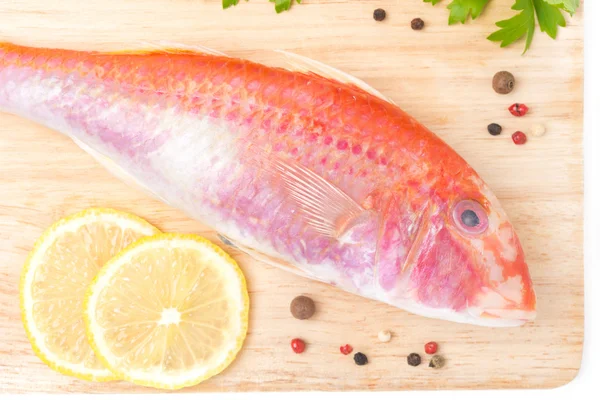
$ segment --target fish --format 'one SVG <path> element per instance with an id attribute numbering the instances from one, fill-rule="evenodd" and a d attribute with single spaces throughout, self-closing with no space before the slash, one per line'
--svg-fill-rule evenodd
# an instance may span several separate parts
<path id="1" fill-rule="evenodd" d="M 271 66 L 229 56 L 201 46 L 153 45 L 141 50 L 106 52 L 35 48 L 6 43 L 0 44 L 0 110 L 26 118 L 66 135 L 118 177 L 215 230 L 229 244 L 267 264 L 424 317 L 491 327 L 516 327 L 536 319 L 536 297 L 522 245 L 498 199 L 474 169 L 446 143 L 384 95 L 360 79 L 312 59 L 284 51 L 275 53 L 285 66 Z"/>

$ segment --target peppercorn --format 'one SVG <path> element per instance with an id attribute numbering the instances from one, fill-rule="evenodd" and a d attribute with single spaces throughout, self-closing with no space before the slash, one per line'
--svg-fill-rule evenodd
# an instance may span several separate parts
<path id="1" fill-rule="evenodd" d="M 373 11 L 373 18 L 377 21 L 383 21 L 386 17 L 386 11 L 383 9 L 379 8 Z"/>
<path id="2" fill-rule="evenodd" d="M 368 363 L 368 360 L 366 355 L 360 352 L 358 352 L 354 354 L 354 360 L 356 364 L 360 366 L 364 365 Z"/>
<path id="3" fill-rule="evenodd" d="M 502 128 L 499 124 L 495 123 L 490 123 L 487 128 L 490 135 L 496 136 L 498 135 L 502 132 Z"/>
<path id="4" fill-rule="evenodd" d="M 438 355 L 434 355 L 436 356 L 433 356 L 431 360 L 430 359 L 429 367 L 436 369 L 438 369 L 442 368 L 445 364 L 445 360 L 442 356 Z"/>
<path id="5" fill-rule="evenodd" d="M 412 353 L 407 356 L 407 361 L 410 366 L 415 366 L 415 367 L 421 364 L 421 358 L 419 354 L 415 353 Z"/>
<path id="6" fill-rule="evenodd" d="M 314 301 L 310 298 L 306 296 L 298 296 L 293 299 L 290 305 L 290 310 L 293 316 L 297 319 L 304 320 L 309 318 L 313 316 L 315 312 L 315 306 Z"/>
<path id="7" fill-rule="evenodd" d="M 512 138 L 513 142 L 517 145 L 521 145 L 526 143 L 527 141 L 527 137 L 523 132 L 519 131 L 516 132 L 512 134 Z"/>
<path id="8" fill-rule="evenodd" d="M 492 84 L 495 91 L 500 94 L 506 94 L 510 93 L 514 89 L 515 83 L 515 79 L 513 75 L 509 72 L 505 71 L 500 71 L 494 75 Z"/>
<path id="9" fill-rule="evenodd" d="M 345 355 L 347 355 L 351 353 L 353 349 L 349 344 L 344 344 L 346 345 L 340 346 L 340 352 Z"/>
<path id="10" fill-rule="evenodd" d="M 428 354 L 434 354 L 437 352 L 438 348 L 438 344 L 435 342 L 428 342 L 425 346 L 425 352 Z"/>
<path id="11" fill-rule="evenodd" d="M 379 341 L 384 342 L 389 342 L 391 339 L 391 332 L 389 331 L 381 331 L 378 333 L 378 337 Z"/>
<path id="12" fill-rule="evenodd" d="M 425 24 L 423 20 L 420 18 L 414 18 L 411 22 L 411 28 L 414 30 L 421 30 L 423 29 Z"/>
<path id="13" fill-rule="evenodd" d="M 508 109 L 512 115 L 519 117 L 524 116 L 529 110 L 529 109 L 525 104 L 515 103 L 508 108 Z"/>
<path id="14" fill-rule="evenodd" d="M 538 137 L 540 137 L 544 135 L 546 131 L 546 128 L 541 124 L 534 124 L 531 128 L 531 132 L 533 136 Z"/>
<path id="15" fill-rule="evenodd" d="M 304 352 L 306 346 L 304 341 L 298 338 L 296 338 L 292 340 L 291 343 L 292 350 L 296 353 L 300 354 L 300 353 Z"/>

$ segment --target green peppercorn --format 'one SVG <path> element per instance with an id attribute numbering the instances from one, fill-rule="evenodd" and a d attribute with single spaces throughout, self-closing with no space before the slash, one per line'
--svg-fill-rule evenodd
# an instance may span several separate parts
<path id="1" fill-rule="evenodd" d="M 436 369 L 438 369 L 442 368 L 445 364 L 445 360 L 442 356 L 438 355 L 434 355 L 436 356 L 433 356 L 431 360 L 430 359 L 429 367 Z"/>
<path id="2" fill-rule="evenodd" d="M 421 358 L 419 354 L 415 353 L 412 353 L 407 356 L 407 361 L 410 366 L 414 366 L 415 367 L 421 364 Z"/>

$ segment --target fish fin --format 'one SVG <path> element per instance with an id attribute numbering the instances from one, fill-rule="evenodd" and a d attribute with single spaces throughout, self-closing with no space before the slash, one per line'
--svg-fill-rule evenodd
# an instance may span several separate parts
<path id="1" fill-rule="evenodd" d="M 141 55 L 148 54 L 203 54 L 228 57 L 227 55 L 219 51 L 200 45 L 188 45 L 175 42 L 165 41 L 152 42 L 140 41 L 140 49 L 110 52 L 101 54 L 137 54 Z"/>
<path id="2" fill-rule="evenodd" d="M 260 150 L 253 152 L 250 146 L 250 157 L 259 163 L 258 167 L 271 176 L 282 181 L 282 185 L 286 191 L 289 199 L 296 205 L 299 213 L 313 230 L 324 236 L 341 241 L 352 236 L 350 230 L 359 225 L 367 211 L 340 189 L 308 168 L 292 160 L 284 160 L 277 156 Z"/>
<path id="3" fill-rule="evenodd" d="M 146 194 L 163 202 L 169 204 L 166 200 L 158 196 L 147 187 L 139 182 L 138 180 L 108 157 L 102 154 L 76 138 L 71 139 L 81 148 L 93 157 L 113 175 L 128 185 L 136 187 Z"/>
<path id="4" fill-rule="evenodd" d="M 275 257 L 263 253 L 251 247 L 249 247 L 227 238 L 231 245 L 256 260 L 279 269 L 304 277 L 316 280 L 323 281 L 305 269 L 296 266 L 290 263 Z M 219 234 L 217 235 L 220 237 L 223 235 Z"/>
<path id="5" fill-rule="evenodd" d="M 401 268 L 401 273 L 404 273 L 415 265 L 418 257 L 421 252 L 420 246 L 415 246 L 415 244 L 420 244 L 425 243 L 425 239 L 430 233 L 429 229 L 425 229 L 428 225 L 424 222 L 428 221 L 431 216 L 431 211 L 428 207 L 417 221 L 418 225 L 418 229 L 412 241 L 413 245 L 411 246 L 403 264 Z"/>
<path id="6" fill-rule="evenodd" d="M 365 92 L 375 96 L 383 100 L 392 104 L 395 104 L 393 100 L 383 94 L 365 82 L 349 74 L 328 65 L 304 56 L 282 50 L 274 50 L 278 53 L 284 56 L 289 67 L 296 71 L 307 73 L 311 73 L 319 76 L 353 86 Z"/>
<path id="7" fill-rule="evenodd" d="M 371 210 L 364 210 L 357 216 L 349 219 L 346 224 L 342 228 L 339 237 L 336 239 L 342 244 L 355 244 L 359 243 L 364 238 L 360 237 L 356 238 L 355 232 L 360 236 L 364 229 L 365 225 L 369 224 L 376 215 L 375 211 Z"/>
<path id="8" fill-rule="evenodd" d="M 222 243 L 228 246 L 234 247 L 238 247 L 233 243 L 233 241 L 226 236 L 219 233 L 217 233 L 217 236 Z"/>

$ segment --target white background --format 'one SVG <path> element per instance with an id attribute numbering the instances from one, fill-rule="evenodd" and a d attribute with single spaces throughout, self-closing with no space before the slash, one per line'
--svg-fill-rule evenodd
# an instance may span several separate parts
<path id="1" fill-rule="evenodd" d="M 553 390 L 458 391 L 443 391 L 351 393 L 292 393 L 212 394 L 190 393 L 177 395 L 181 398 L 190 398 L 207 397 L 211 399 L 279 399 L 285 396 L 285 400 L 302 399 L 308 397 L 322 399 L 342 397 L 346 400 L 362 399 L 366 396 L 377 399 L 436 399 L 452 397 L 463 399 L 479 399 L 483 397 L 487 400 L 512 398 L 510 400 L 527 399 L 539 399 L 550 400 L 554 399 L 579 398 L 585 399 L 600 396 L 593 389 L 600 390 L 600 289 L 592 290 L 593 281 L 600 285 L 600 90 L 600 0 L 589 1 L 585 2 L 585 81 L 584 116 L 585 209 L 584 211 L 585 227 L 585 332 L 582 368 L 575 380 L 564 386 Z M 146 395 L 88 395 L 80 397 L 98 399 L 123 399 L 156 397 L 165 395 Z M 7 399 L 15 396 L 1 396 Z M 36 377 L 31 377 L 33 384 Z"/>

